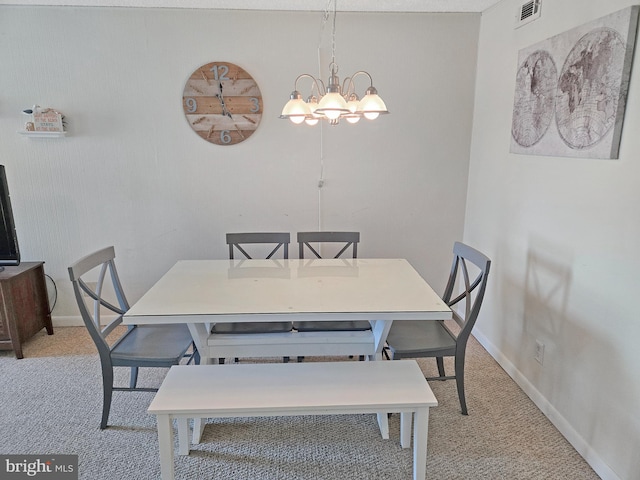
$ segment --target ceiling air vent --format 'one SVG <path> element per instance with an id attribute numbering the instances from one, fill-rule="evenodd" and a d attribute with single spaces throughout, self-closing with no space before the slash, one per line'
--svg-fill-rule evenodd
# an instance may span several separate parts
<path id="1" fill-rule="evenodd" d="M 518 8 L 517 12 L 515 28 L 518 28 L 529 23 L 534 20 L 540 17 L 541 9 L 540 0 L 525 0 Z"/>

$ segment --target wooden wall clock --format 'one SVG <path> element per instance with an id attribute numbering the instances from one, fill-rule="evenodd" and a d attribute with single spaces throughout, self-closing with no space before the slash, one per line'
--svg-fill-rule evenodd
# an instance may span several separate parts
<path id="1" fill-rule="evenodd" d="M 195 70 L 186 82 L 183 94 L 183 109 L 189 125 L 199 136 L 209 142 L 219 145 L 233 145 L 243 142 L 255 132 L 261 120 L 263 109 L 261 92 L 255 80 L 243 69 L 232 63 L 226 62 L 213 62 L 204 65 Z"/>

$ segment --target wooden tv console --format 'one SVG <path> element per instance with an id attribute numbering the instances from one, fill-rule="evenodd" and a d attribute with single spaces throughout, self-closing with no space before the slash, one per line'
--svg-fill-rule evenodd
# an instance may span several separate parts
<path id="1" fill-rule="evenodd" d="M 23 262 L 16 266 L 5 266 L 4 270 L 0 272 L 0 350 L 14 350 L 17 359 L 23 358 L 22 345 L 25 341 L 45 327 L 49 335 L 53 335 L 53 330 L 44 272 L 44 262 Z"/>

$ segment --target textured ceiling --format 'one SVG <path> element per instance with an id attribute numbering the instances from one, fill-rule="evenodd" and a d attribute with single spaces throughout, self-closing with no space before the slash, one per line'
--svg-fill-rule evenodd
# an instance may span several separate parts
<path id="1" fill-rule="evenodd" d="M 0 5 L 15 5 L 96 6 L 140 7 L 179 8 L 196 8 L 250 10 L 276 10 L 325 11 L 329 0 L 0 0 Z M 502 0 L 337 0 L 337 11 L 403 12 L 481 12 Z"/>

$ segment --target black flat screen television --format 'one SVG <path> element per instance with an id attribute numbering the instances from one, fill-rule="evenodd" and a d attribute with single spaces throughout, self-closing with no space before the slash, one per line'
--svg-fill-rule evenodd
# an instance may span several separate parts
<path id="1" fill-rule="evenodd" d="M 19 265 L 20 261 L 20 255 L 18 245 L 18 241 L 12 212 L 11 203 L 4 165 L 0 165 L 0 270 L 7 265 Z"/>

